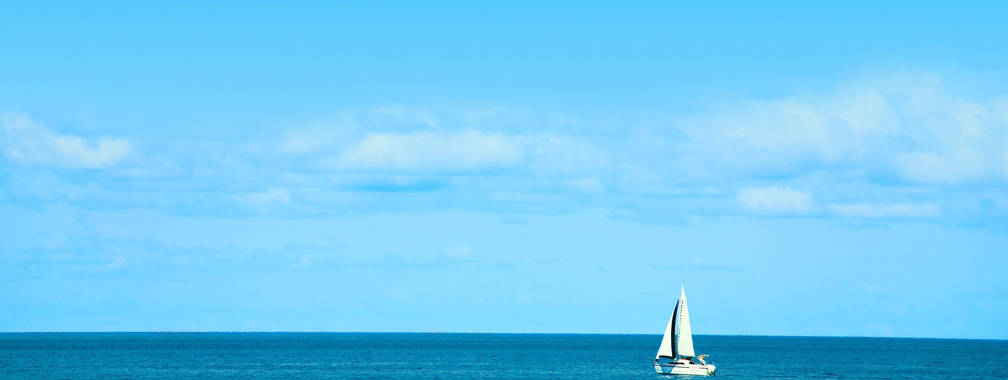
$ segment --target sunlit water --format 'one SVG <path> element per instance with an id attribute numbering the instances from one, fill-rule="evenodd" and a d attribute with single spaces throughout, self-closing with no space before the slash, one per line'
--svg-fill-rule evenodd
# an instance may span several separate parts
<path id="1" fill-rule="evenodd" d="M 246 333 L 34 333 L 26 334 L 0 334 L 0 375 L 4 378 L 122 379 L 225 378 L 243 379 L 390 378 L 413 379 L 520 378 L 579 379 L 670 379 L 654 373 L 651 363 L 662 336 L 653 335 L 472 334 Z M 783 378 L 885 379 L 969 379 L 1008 378 L 1008 341 L 865 338 L 694 336 L 697 354 L 707 353 L 718 368 L 716 377 L 738 379 Z"/>

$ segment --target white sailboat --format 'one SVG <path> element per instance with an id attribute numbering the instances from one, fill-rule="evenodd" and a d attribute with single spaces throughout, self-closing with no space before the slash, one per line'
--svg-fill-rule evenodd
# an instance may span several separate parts
<path id="1" fill-rule="evenodd" d="M 683 286 L 676 306 L 665 330 L 663 338 L 654 362 L 654 369 L 661 374 L 706 375 L 713 375 L 716 367 L 712 364 L 705 363 L 708 355 L 695 356 L 685 294 Z"/>

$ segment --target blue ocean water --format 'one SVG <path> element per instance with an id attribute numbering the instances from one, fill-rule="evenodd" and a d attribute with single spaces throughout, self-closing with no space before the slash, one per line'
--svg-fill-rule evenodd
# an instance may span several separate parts
<path id="1" fill-rule="evenodd" d="M 0 377 L 7 379 L 330 379 L 455 379 L 479 378 L 506 379 L 669 379 L 655 373 L 650 364 L 662 337 L 656 335 L 362 333 L 0 333 Z M 712 336 L 693 336 L 697 353 L 708 353 L 718 368 L 716 377 L 738 379 L 973 379 L 1008 378 L 1008 341 L 868 338 Z"/>

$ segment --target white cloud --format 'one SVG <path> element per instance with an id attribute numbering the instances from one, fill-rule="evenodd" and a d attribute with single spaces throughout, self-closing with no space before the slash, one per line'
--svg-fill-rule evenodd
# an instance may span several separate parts
<path id="1" fill-rule="evenodd" d="M 605 192 L 605 187 L 598 178 L 579 178 L 577 179 L 572 179 L 565 182 L 570 189 L 577 191 L 589 193 L 600 193 Z"/>
<path id="2" fill-rule="evenodd" d="M 261 208 L 264 207 L 275 204 L 280 204 L 284 205 L 292 203 L 290 193 L 287 189 L 276 188 L 272 188 L 267 191 L 259 193 L 253 193 L 246 196 L 246 200 L 251 204 Z"/>
<path id="3" fill-rule="evenodd" d="M 790 177 L 823 170 L 835 173 L 854 171 L 887 177 L 888 181 L 919 184 L 955 184 L 1008 181 L 1008 164 L 1004 158 L 1008 149 L 1008 100 L 977 101 L 953 96 L 946 92 L 938 76 L 925 72 L 894 73 L 880 79 L 867 80 L 822 95 L 737 103 L 726 106 L 714 114 L 685 117 L 682 122 L 689 140 L 684 150 L 686 160 L 704 168 L 722 168 L 721 173 L 732 175 Z"/>
<path id="4" fill-rule="evenodd" d="M 122 268 L 128 264 L 128 260 L 126 258 L 119 256 L 115 256 L 113 260 L 109 263 L 101 267 L 101 269 L 105 269 L 109 270 Z"/>
<path id="5" fill-rule="evenodd" d="M 306 155 L 316 153 L 327 153 L 338 152 L 341 148 L 345 148 L 347 143 L 352 142 L 354 135 L 358 128 L 358 122 L 354 116 L 359 112 L 355 110 L 346 110 L 330 118 L 314 121 L 295 129 L 286 131 L 284 138 L 277 145 L 278 150 L 283 153 L 298 155 Z"/>
<path id="6" fill-rule="evenodd" d="M 117 164 L 127 157 L 131 150 L 131 145 L 128 140 L 120 138 L 85 139 L 80 137 L 53 132 L 37 124 L 25 115 L 12 115 L 8 114 L 0 118 L 3 128 L 0 132 L 0 145 L 6 158 L 23 164 L 71 168 L 107 168 Z"/>
<path id="7" fill-rule="evenodd" d="M 303 209 L 334 210 L 349 204 L 382 209 L 387 192 L 438 191 L 423 195 L 421 207 L 492 208 L 494 204 L 571 205 L 586 199 L 585 208 L 618 205 L 645 216 L 655 203 L 679 214 L 795 214 L 858 218 L 925 218 L 937 215 L 1004 215 L 1004 207 L 988 207 L 988 203 L 1003 204 L 1004 185 L 1008 185 L 1008 97 L 969 99 L 945 90 L 939 77 L 925 72 L 895 73 L 856 82 L 826 92 L 766 100 L 736 101 L 691 114 L 629 116 L 601 121 L 576 115 L 557 115 L 502 109 L 395 107 L 342 111 L 333 118 L 286 131 L 278 140 L 241 143 L 201 142 L 163 149 L 164 160 L 178 162 L 173 180 L 199 182 L 184 194 L 152 194 L 149 198 L 162 197 L 164 204 L 190 204 L 214 197 L 196 193 L 220 191 L 219 197 L 265 208 L 304 202 Z M 8 162 L 51 167 L 103 168 L 121 164 L 130 154 L 130 142 L 124 139 L 98 139 L 53 132 L 20 115 L 0 118 L 0 149 Z M 298 191 L 295 197 L 285 189 L 317 188 L 313 193 Z M 23 198 L 46 193 L 32 188 Z M 1 196 L 17 196 L 8 188 Z M 123 198 L 109 190 L 107 197 Z M 135 161 L 138 167 L 153 161 Z"/>
<path id="8" fill-rule="evenodd" d="M 383 106 L 370 109 L 366 112 L 368 117 L 380 120 L 380 124 L 389 125 L 414 126 L 414 125 L 430 127 L 436 127 L 439 123 L 438 119 L 432 114 L 432 110 L 424 107 L 396 106 Z"/>
<path id="9" fill-rule="evenodd" d="M 356 146 L 346 151 L 336 159 L 335 163 L 339 168 L 355 170 L 397 172 L 476 172 L 491 169 L 510 167 L 519 163 L 522 155 L 522 147 L 515 139 L 499 134 L 489 134 L 478 131 L 469 130 L 458 132 L 424 132 L 405 134 L 391 133 L 369 134 Z"/>
<path id="10" fill-rule="evenodd" d="M 711 270 L 727 270 L 734 271 L 743 270 L 743 266 L 723 260 L 711 260 L 701 257 L 695 257 L 688 263 L 684 265 L 687 267 L 696 269 Z"/>
<path id="11" fill-rule="evenodd" d="M 754 188 L 746 188 L 739 191 L 737 199 L 748 209 L 760 212 L 773 213 L 784 213 L 788 214 L 797 213 L 806 213 L 810 211 L 811 201 L 811 196 L 807 193 L 794 190 L 790 188 L 774 187 L 758 187 Z"/>
<path id="12" fill-rule="evenodd" d="M 469 246 L 463 244 L 461 245 L 454 246 L 447 250 L 445 254 L 445 258 L 453 260 L 459 260 L 468 259 L 471 257 L 472 251 Z"/>
<path id="13" fill-rule="evenodd" d="M 865 204 L 841 204 L 831 205 L 830 208 L 835 215 L 852 218 L 881 219 L 920 218 L 939 217 L 941 213 L 941 208 L 935 204 L 927 203 L 922 204 L 883 204 L 879 205 Z"/>
<path id="14" fill-rule="evenodd" d="M 531 157 L 529 169 L 542 173 L 557 174 L 579 174 L 606 169 L 608 161 L 613 152 L 601 148 L 590 141 L 593 136 L 581 136 L 561 135 L 553 133 L 541 133 L 537 134 L 522 136 L 521 141 L 528 149 Z"/>

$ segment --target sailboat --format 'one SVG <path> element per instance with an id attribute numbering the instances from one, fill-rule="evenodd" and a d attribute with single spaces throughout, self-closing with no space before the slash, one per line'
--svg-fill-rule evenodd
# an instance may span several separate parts
<path id="1" fill-rule="evenodd" d="M 706 363 L 707 355 L 695 356 L 684 287 L 682 285 L 679 299 L 665 330 L 663 338 L 654 362 L 654 369 L 661 374 L 705 375 L 713 375 L 716 368 L 713 364 Z"/>

